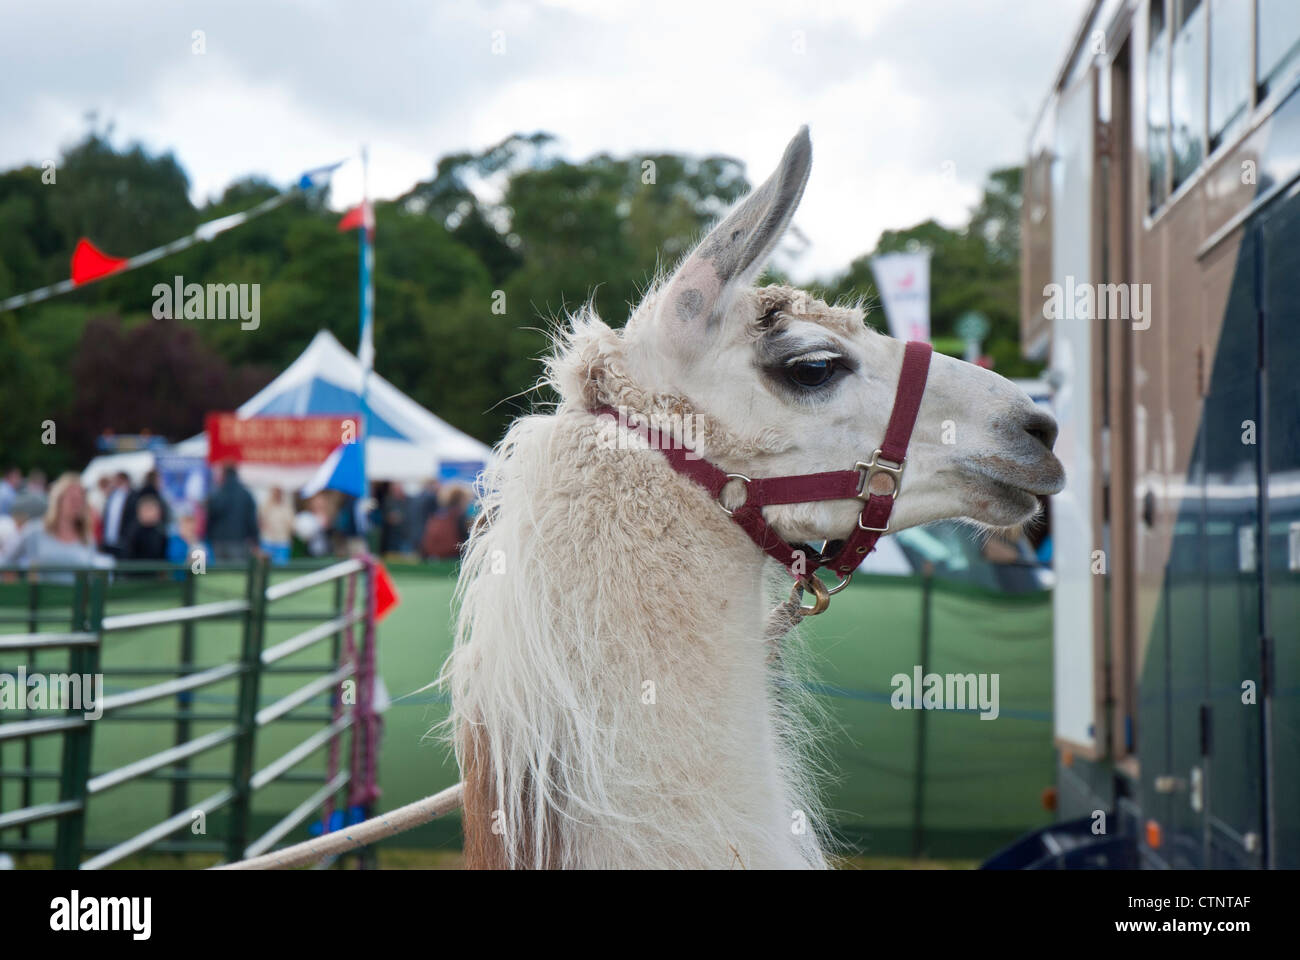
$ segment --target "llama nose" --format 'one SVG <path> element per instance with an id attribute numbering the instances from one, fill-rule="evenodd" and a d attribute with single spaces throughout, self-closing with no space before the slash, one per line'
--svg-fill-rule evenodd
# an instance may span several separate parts
<path id="1" fill-rule="evenodd" d="M 1024 431 L 1043 444 L 1048 451 L 1052 450 L 1058 434 L 1058 426 L 1054 418 L 1048 412 L 1036 408 L 1028 414 L 1023 424 Z"/>

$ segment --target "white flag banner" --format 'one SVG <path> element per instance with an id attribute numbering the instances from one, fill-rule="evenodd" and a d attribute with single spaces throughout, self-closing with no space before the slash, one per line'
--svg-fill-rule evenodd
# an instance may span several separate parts
<path id="1" fill-rule="evenodd" d="M 930 342 L 930 254 L 928 250 L 915 253 L 893 253 L 880 255 L 871 260 L 872 270 L 886 315 L 890 334 L 898 339 Z"/>

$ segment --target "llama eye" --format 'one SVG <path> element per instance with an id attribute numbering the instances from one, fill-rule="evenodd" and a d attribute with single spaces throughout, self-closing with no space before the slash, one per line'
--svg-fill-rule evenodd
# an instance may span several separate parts
<path id="1" fill-rule="evenodd" d="M 821 358 L 795 361 L 787 366 L 786 374 L 790 381 L 800 387 L 811 388 L 819 387 L 827 383 L 838 369 L 834 358 Z"/>

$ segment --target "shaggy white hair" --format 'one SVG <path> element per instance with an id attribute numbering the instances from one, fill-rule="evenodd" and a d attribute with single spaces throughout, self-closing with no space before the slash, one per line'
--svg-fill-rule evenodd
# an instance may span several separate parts
<path id="1" fill-rule="evenodd" d="M 791 669 L 792 634 L 775 656 L 764 630 L 768 613 L 791 586 L 777 563 L 756 561 L 754 546 L 698 485 L 674 472 L 658 452 L 605 442 L 590 407 L 607 404 L 647 414 L 692 413 L 681 397 L 652 396 L 625 376 L 624 339 L 586 308 L 558 338 L 545 377 L 561 398 L 555 413 L 523 417 L 512 425 L 483 484 L 483 516 L 468 544 L 457 589 L 458 615 L 454 648 L 438 680 L 449 693 L 453 709 L 445 725 L 470 790 L 474 763 L 483 763 L 485 791 L 477 810 L 467 794 L 466 817 L 489 816 L 506 866 L 579 868 L 825 867 L 825 826 L 813 782 L 818 706 Z M 713 431 L 703 437 L 706 456 L 732 441 Z M 652 309 L 653 293 L 636 312 Z"/>

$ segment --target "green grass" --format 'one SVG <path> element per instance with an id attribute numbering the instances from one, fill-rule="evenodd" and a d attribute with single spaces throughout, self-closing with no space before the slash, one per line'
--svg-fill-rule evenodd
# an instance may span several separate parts
<path id="1" fill-rule="evenodd" d="M 1020 834 L 1049 822 L 1039 797 L 1054 775 L 1050 717 L 1050 605 L 1046 598 L 997 598 L 962 589 L 935 587 L 929 670 L 999 673 L 1001 716 L 995 722 L 952 711 L 897 711 L 890 707 L 891 677 L 920 663 L 921 591 L 917 581 L 896 578 L 858 579 L 807 630 L 821 693 L 833 719 L 828 744 L 833 778 L 827 797 L 849 866 L 969 866 Z M 394 703 L 384 716 L 378 809 L 392 809 L 455 783 L 458 773 L 446 747 L 425 735 L 447 712 L 436 692 L 419 690 L 435 676 L 450 647 L 451 570 L 393 569 L 402 603 L 379 628 L 379 669 Z M 158 822 L 169 813 L 171 784 L 141 780 L 97 796 L 91 800 L 87 829 L 90 842 L 113 843 Z M 157 677 L 129 679 L 114 673 L 128 666 L 176 664 L 180 629 L 174 626 L 108 637 L 102 664 L 110 691 L 157 681 Z M 94 769 L 97 774 L 173 744 L 170 724 L 110 721 L 95 725 Z M 455 865 L 460 836 L 458 816 L 450 816 L 381 845 L 381 864 L 395 866 Z M 271 784 L 254 798 L 254 836 L 315 789 L 306 783 Z M 239 630 L 232 622 L 198 626 L 199 663 L 208 665 L 229 661 L 238 650 Z M 259 737 L 256 766 L 260 768 L 319 728 L 313 723 L 276 723 Z M 109 608 L 112 613 L 175 604 L 178 594 L 174 586 L 132 585 Z M 200 602 L 243 595 L 240 576 L 213 572 L 201 579 Z M 332 588 L 327 585 L 284 600 L 273 610 L 326 611 L 332 608 Z M 236 685 L 230 682 L 206 688 L 196 697 L 196 709 L 232 712 Z M 916 832 L 917 738 L 923 722 L 926 732 L 922 832 Z M 192 770 L 227 775 L 233 760 L 228 746 L 196 758 Z M 266 704 L 307 681 L 304 676 L 267 676 L 262 693 Z M 59 740 L 47 737 L 37 742 L 36 769 L 58 770 Z M 322 664 L 328 660 L 328 641 L 288 659 L 285 663 Z M 304 628 L 303 623 L 268 623 L 268 646 Z M 18 744 L 0 747 L 0 770 L 20 768 Z M 36 665 L 43 670 L 66 670 L 66 654 L 42 653 Z M 0 787 L 4 810 L 18 807 L 17 784 L 10 778 Z M 191 784 L 190 803 L 222 788 L 221 782 Z M 0 584 L 0 607 L 17 602 L 20 589 Z M 297 767 L 300 772 L 324 770 L 324 750 Z M 35 802 L 56 798 L 52 781 L 37 784 Z M 221 817 L 206 824 L 209 839 L 223 836 Z M 51 839 L 52 824 L 32 827 L 32 837 Z M 222 723 L 194 723 L 193 737 L 218 728 Z M 322 712 L 324 698 L 303 710 Z M 165 700 L 142 710 L 164 710 Z"/>

